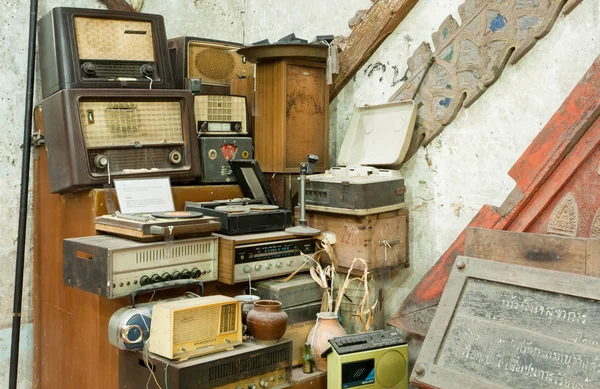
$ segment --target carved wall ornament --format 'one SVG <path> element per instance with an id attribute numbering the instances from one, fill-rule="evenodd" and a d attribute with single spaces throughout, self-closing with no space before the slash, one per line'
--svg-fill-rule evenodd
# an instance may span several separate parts
<path id="1" fill-rule="evenodd" d="M 398 101 L 415 97 L 418 108 L 417 122 L 408 154 L 405 161 L 416 152 L 421 144 L 427 145 L 454 119 L 462 107 L 468 107 L 484 93 L 500 76 L 507 62 L 513 64 L 519 60 L 534 46 L 536 42 L 548 33 L 565 5 L 570 10 L 579 3 L 573 0 L 567 2 L 558 0 L 467 0 L 458 8 L 462 26 L 451 16 L 447 17 L 432 37 L 435 53 L 431 49 L 428 43 L 423 42 L 408 60 L 408 66 L 411 76 L 392 97 L 389 101 Z M 435 57 L 435 64 L 426 72 L 426 64 L 431 56 Z"/>
<path id="2" fill-rule="evenodd" d="M 596 213 L 594 217 L 591 225 L 589 237 L 599 238 L 600 236 L 600 208 Z"/>
<path id="3" fill-rule="evenodd" d="M 553 211 L 548 222 L 547 232 L 554 234 L 568 236 L 576 236 L 579 223 L 579 213 L 577 203 L 573 195 L 570 191 L 560 201 Z"/>

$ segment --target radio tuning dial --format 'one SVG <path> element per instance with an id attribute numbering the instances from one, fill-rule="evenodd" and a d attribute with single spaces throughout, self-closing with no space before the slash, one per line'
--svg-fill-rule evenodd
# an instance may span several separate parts
<path id="1" fill-rule="evenodd" d="M 173 164 L 178 164 L 181 162 L 182 158 L 180 151 L 174 150 L 169 153 L 169 161 Z"/>
<path id="2" fill-rule="evenodd" d="M 173 279 L 178 280 L 176 279 L 181 279 L 183 275 L 182 274 L 182 273 L 178 271 L 174 271 L 172 275 Z"/>
<path id="3" fill-rule="evenodd" d="M 292 266 L 293 265 L 293 261 L 292 260 L 288 260 L 287 262 L 287 266 Z"/>
<path id="4" fill-rule="evenodd" d="M 150 278 L 147 276 L 142 276 L 140 280 L 140 285 L 143 286 L 150 284 L 151 282 Z"/>
<path id="5" fill-rule="evenodd" d="M 262 267 L 262 266 L 261 264 L 257 264 L 256 266 L 255 264 L 255 269 L 256 271 L 260 271 Z"/>
<path id="6" fill-rule="evenodd" d="M 266 265 L 266 269 L 269 270 L 272 268 L 272 264 L 270 263 Z"/>
<path id="7" fill-rule="evenodd" d="M 107 157 L 106 156 L 102 154 L 98 154 L 94 159 L 94 165 L 99 169 L 105 169 L 107 166 L 109 161 Z"/>
<path id="8" fill-rule="evenodd" d="M 83 72 L 86 76 L 93 76 L 95 73 L 95 66 L 93 63 L 89 62 L 86 62 L 81 65 L 81 68 Z"/>
<path id="9" fill-rule="evenodd" d="M 155 275 L 152 275 L 150 279 L 152 283 L 154 283 L 162 281 L 162 278 L 157 274 L 153 274 Z"/>
<path id="10" fill-rule="evenodd" d="M 268 388 L 269 386 L 269 382 L 265 379 L 261 379 L 259 383 L 262 388 Z"/>
<path id="11" fill-rule="evenodd" d="M 201 274 L 202 274 L 200 270 L 196 268 L 194 268 L 193 270 L 192 268 L 191 274 L 193 278 L 197 278 L 201 276 Z"/>
<path id="12" fill-rule="evenodd" d="M 192 278 L 192 275 L 189 270 L 185 269 L 182 272 L 182 278 L 184 279 L 188 279 Z"/>
<path id="13" fill-rule="evenodd" d="M 279 268 L 281 268 L 283 265 L 282 261 L 277 261 L 276 263 L 276 267 Z"/>
<path id="14" fill-rule="evenodd" d="M 164 273 L 163 273 L 161 277 L 163 281 L 169 281 L 173 279 L 172 275 L 166 272 Z"/>
<path id="15" fill-rule="evenodd" d="M 154 72 L 154 69 L 152 65 L 148 64 L 145 64 L 141 66 L 140 70 L 142 75 L 145 76 L 152 76 Z"/>
<path id="16" fill-rule="evenodd" d="M 250 273 L 252 269 L 251 266 L 247 265 L 245 267 L 244 265 L 243 271 L 244 269 L 244 273 Z"/>

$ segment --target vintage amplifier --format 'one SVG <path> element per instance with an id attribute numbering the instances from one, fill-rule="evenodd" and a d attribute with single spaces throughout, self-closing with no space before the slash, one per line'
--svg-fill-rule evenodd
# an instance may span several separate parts
<path id="1" fill-rule="evenodd" d="M 230 285 L 240 282 L 246 282 L 250 279 L 257 280 L 287 275 L 302 267 L 302 271 L 308 271 L 312 264 L 301 253 L 309 255 L 316 252 L 316 242 L 314 238 L 301 238 L 288 234 L 283 231 L 272 232 L 229 236 L 228 235 L 214 234 L 219 237 L 219 281 Z"/>
<path id="2" fill-rule="evenodd" d="M 198 135 L 216 135 L 220 136 L 233 135 L 248 135 L 248 117 L 246 99 L 244 96 L 206 95 L 194 95 L 194 111 Z"/>
<path id="3" fill-rule="evenodd" d="M 179 37 L 168 40 L 169 53 L 174 74 L 176 88 L 184 88 L 186 79 L 195 78 L 202 79 L 202 94 L 230 94 L 230 80 L 254 76 L 254 65 L 246 61 L 245 57 L 237 53 L 237 50 L 245 46 L 236 43 L 204 39 L 193 37 Z"/>
<path id="4" fill-rule="evenodd" d="M 142 243 L 107 235 L 100 235 L 88 237 L 65 239 L 63 245 L 64 284 L 73 287 L 111 299 L 129 295 L 133 291 L 149 284 L 176 279 L 198 279 L 204 281 L 215 281 L 218 276 L 218 239 L 214 237 L 207 237 L 177 240 L 170 242 L 162 242 Z"/>
<path id="5" fill-rule="evenodd" d="M 42 110 L 51 189 L 51 193 L 67 193 L 109 183 L 112 178 L 124 178 L 169 176 L 172 181 L 189 181 L 200 175 L 199 149 L 191 143 L 196 141 L 191 92 L 175 90 L 126 90 L 104 89 L 65 89 L 54 94 L 42 102 Z"/>
<path id="6" fill-rule="evenodd" d="M 248 160 L 253 158 L 252 138 L 248 137 L 214 137 L 199 137 L 198 140 L 200 149 L 202 172 L 202 177 L 201 179 L 203 183 L 231 183 L 238 182 L 228 161 L 235 160 Z"/>
<path id="7" fill-rule="evenodd" d="M 398 170 L 387 169 L 401 164 L 408 149 L 416 118 L 416 106 L 412 100 L 358 108 L 353 115 L 338 156 L 338 167 L 327 170 L 324 174 L 307 176 L 306 189 L 306 202 L 307 210 L 316 210 L 324 212 L 343 213 L 345 209 L 360 210 L 373 213 L 393 210 L 403 205 L 405 190 L 404 179 Z"/>
<path id="8" fill-rule="evenodd" d="M 174 88 L 173 76 L 169 59 L 164 21 L 162 16 L 158 15 L 91 9 L 67 8 L 58 7 L 53 9 L 39 21 L 39 31 L 40 65 L 43 99 L 62 89 L 75 88 L 119 88 L 124 87 L 135 88 L 170 89 Z"/>
<path id="9" fill-rule="evenodd" d="M 242 330 L 240 301 L 236 299 L 219 295 L 165 302 L 154 305 L 152 312 L 152 325 L 150 329 L 149 352 L 171 359 L 180 359 L 201 356 L 225 350 L 231 350 L 242 343 Z"/>
<path id="10" fill-rule="evenodd" d="M 292 342 L 286 339 L 281 339 L 278 343 L 270 345 L 259 344 L 252 342 L 245 342 L 232 350 L 190 359 L 183 361 L 172 361 L 150 353 L 147 364 L 141 352 L 136 353 L 121 351 L 119 357 L 119 387 L 130 389 L 231 389 L 239 388 L 250 389 L 264 388 L 275 389 L 282 389 L 291 386 L 292 380 Z M 153 370 L 157 383 L 152 379 L 148 380 L 150 373 L 149 368 Z"/>
<path id="11" fill-rule="evenodd" d="M 333 338 L 329 342 L 331 346 L 328 350 L 327 361 L 327 388 L 343 389 L 355 387 L 361 387 L 377 389 L 408 389 L 408 345 L 396 331 L 375 331 L 372 332 Z"/>
<path id="12" fill-rule="evenodd" d="M 301 305 L 318 301 L 320 303 L 323 295 L 323 291 L 319 285 L 313 279 L 309 274 L 299 274 L 294 276 L 291 280 L 285 282 L 285 278 L 266 280 L 255 283 L 254 287 L 257 289 L 255 293 L 263 299 L 268 300 L 276 300 L 281 302 L 281 307 L 284 309 L 289 307 Z M 317 316 L 316 315 L 309 319 L 312 320 Z"/>
<path id="13" fill-rule="evenodd" d="M 203 215 L 199 213 L 184 211 L 173 211 L 148 214 L 123 214 L 119 212 L 109 215 L 104 215 L 96 218 L 94 223 L 97 231 L 101 231 L 111 235 L 121 236 L 126 238 L 144 242 L 149 242 L 163 240 L 173 238 L 178 238 L 206 236 L 220 229 L 220 223 L 218 218 Z"/>
<path id="14" fill-rule="evenodd" d="M 292 213 L 286 208 L 278 206 L 274 197 L 268 185 L 265 177 L 256 160 L 230 160 L 229 164 L 245 197 L 246 198 L 207 202 L 186 202 L 185 210 L 189 211 L 200 212 L 206 215 L 219 217 L 221 224 L 221 233 L 232 235 L 282 230 L 292 225 Z"/>

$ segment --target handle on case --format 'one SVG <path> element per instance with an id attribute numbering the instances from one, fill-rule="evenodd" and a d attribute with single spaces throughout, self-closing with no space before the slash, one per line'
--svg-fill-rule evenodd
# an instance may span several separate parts
<path id="1" fill-rule="evenodd" d="M 168 289 L 177 288 L 183 286 L 194 285 L 199 286 L 200 290 L 200 296 L 204 296 L 204 286 L 202 281 L 194 279 L 187 279 L 185 280 L 177 280 L 165 281 L 152 284 L 144 286 L 138 289 L 133 291 L 130 296 L 130 304 L 132 308 L 135 308 L 135 297 L 145 293 Z"/>

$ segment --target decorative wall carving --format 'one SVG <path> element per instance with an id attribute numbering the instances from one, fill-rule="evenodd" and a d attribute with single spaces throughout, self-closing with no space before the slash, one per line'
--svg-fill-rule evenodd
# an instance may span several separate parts
<path id="1" fill-rule="evenodd" d="M 567 236 L 576 236 L 579 223 L 579 212 L 576 200 L 572 193 L 568 192 L 561 200 L 553 210 L 548 223 L 547 230 L 548 233 Z"/>
<path id="2" fill-rule="evenodd" d="M 599 238 L 600 236 L 600 208 L 596 213 L 592 222 L 589 236 Z"/>
<path id="3" fill-rule="evenodd" d="M 396 101 L 415 98 L 418 108 L 417 123 L 407 159 L 417 151 L 419 146 L 428 144 L 455 118 L 462 106 L 468 107 L 484 93 L 500 76 L 507 62 L 513 64 L 520 59 L 534 46 L 536 42 L 549 32 L 566 2 L 570 11 L 578 1 L 552 0 L 467 0 L 458 8 L 462 25 L 449 15 L 432 37 L 435 54 L 427 43 L 423 42 L 408 61 L 408 65 L 411 76 L 393 96 L 389 101 Z M 432 56 L 436 59 L 434 65 L 427 71 L 427 62 Z M 419 84 L 424 77 L 423 83 L 419 89 Z"/>

